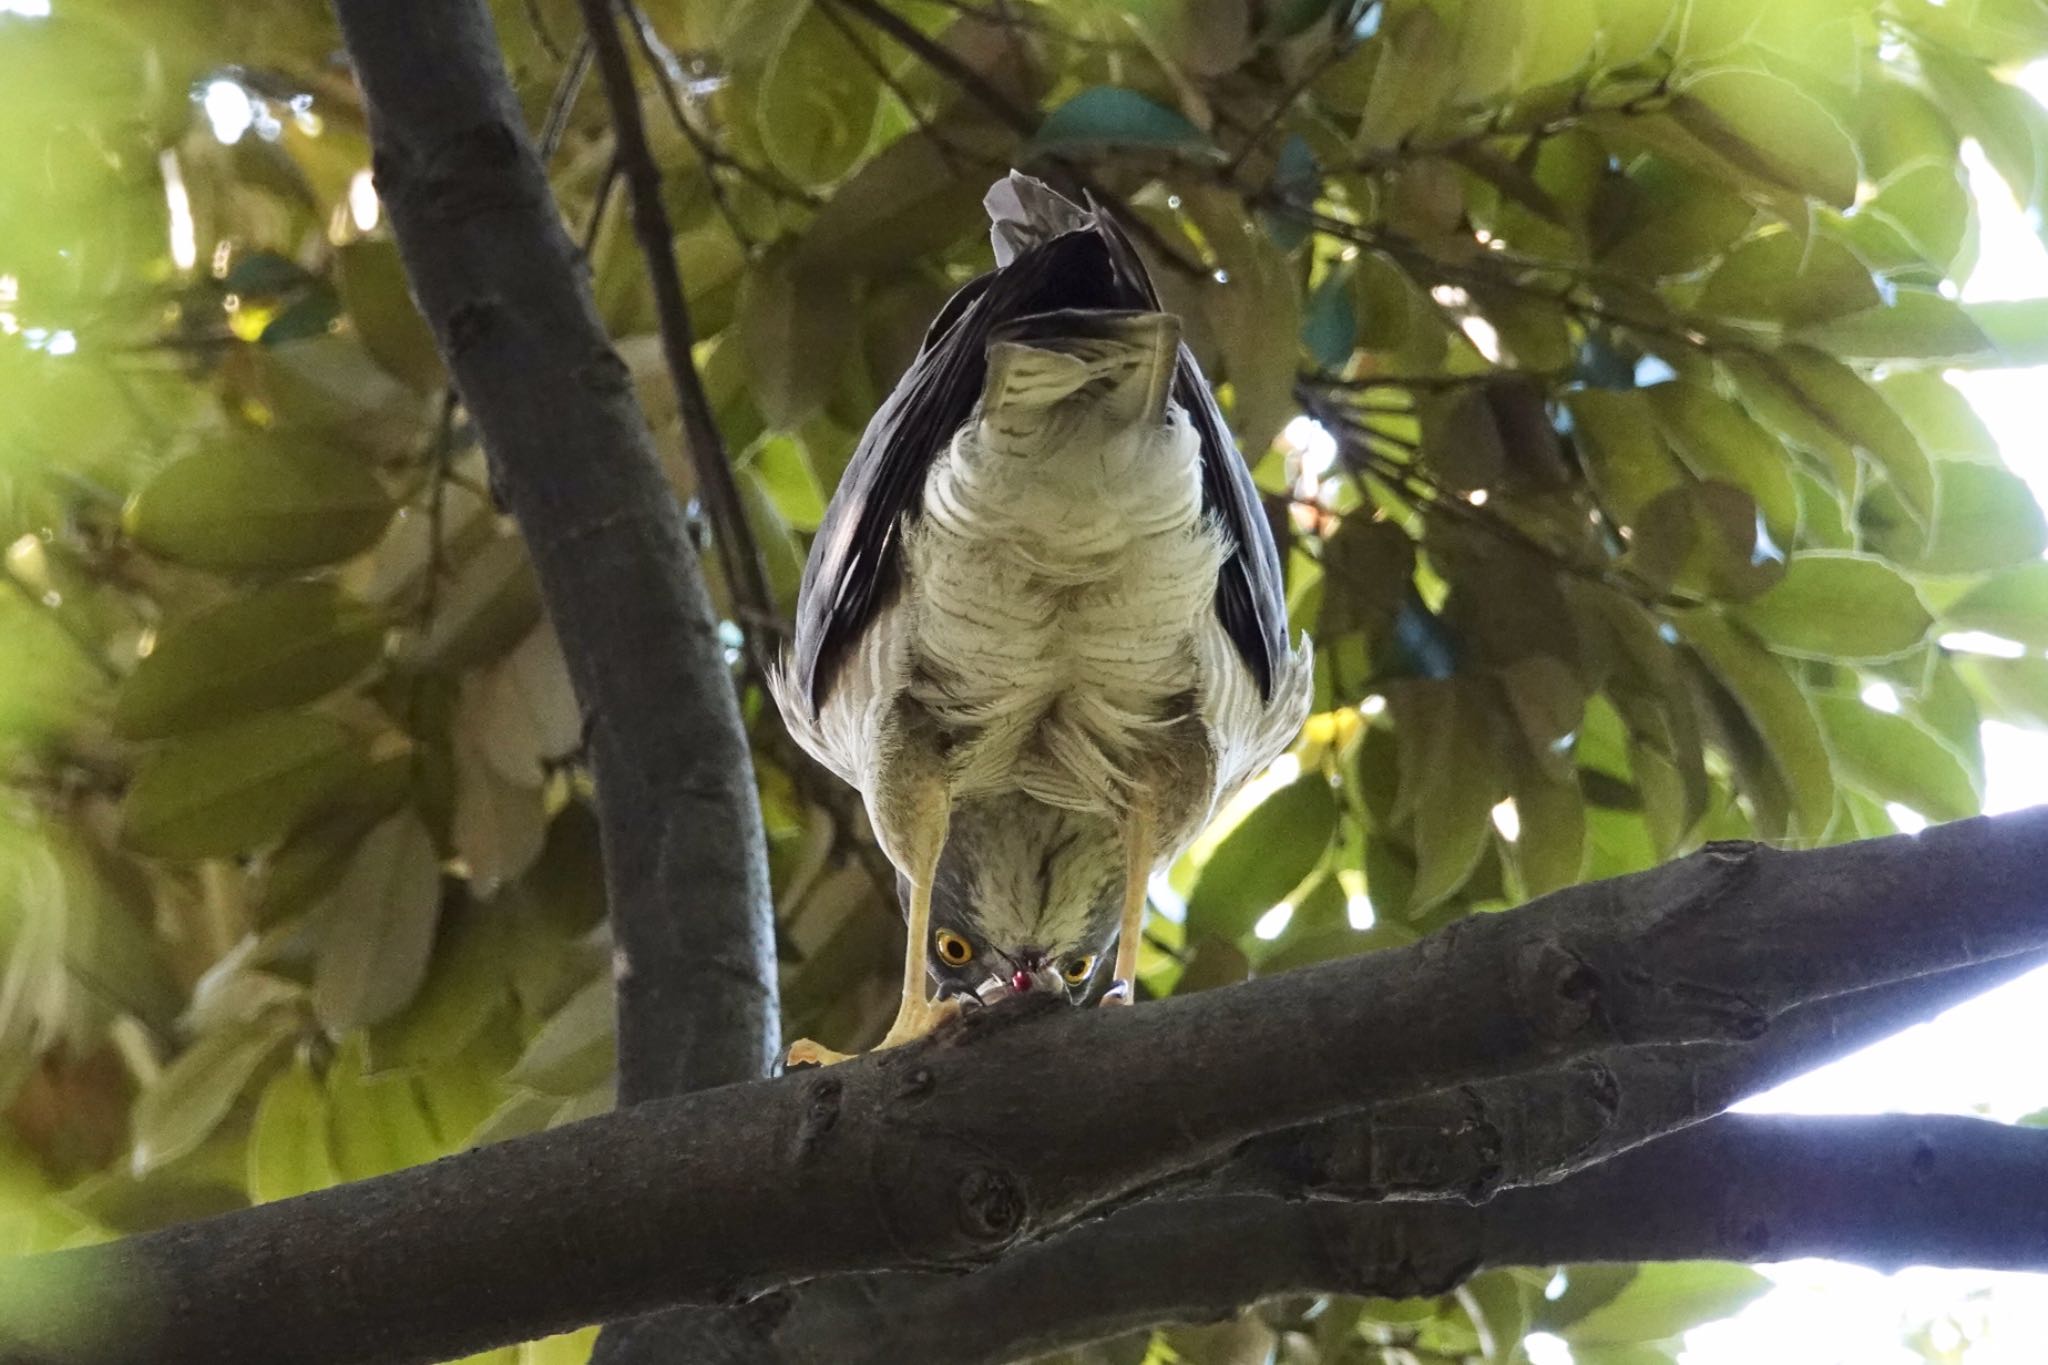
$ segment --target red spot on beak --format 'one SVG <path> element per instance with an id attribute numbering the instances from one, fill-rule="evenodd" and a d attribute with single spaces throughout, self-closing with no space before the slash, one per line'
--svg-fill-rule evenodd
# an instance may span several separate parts
<path id="1" fill-rule="evenodd" d="M 1021 994 L 1030 992 L 1033 987 L 1033 978 L 1031 974 L 1025 971 L 1019 970 L 1012 975 L 1010 983 L 1014 992 Z"/>

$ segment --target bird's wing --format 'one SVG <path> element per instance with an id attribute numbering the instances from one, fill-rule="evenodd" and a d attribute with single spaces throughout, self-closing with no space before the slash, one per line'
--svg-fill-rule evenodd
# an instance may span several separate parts
<path id="1" fill-rule="evenodd" d="M 794 692 L 817 714 L 857 639 L 900 586 L 903 519 L 918 514 L 927 471 L 958 430 L 973 417 L 986 377 L 990 334 L 1018 318 L 1064 309 L 1157 310 L 1160 303 L 1143 263 L 1123 232 L 1099 208 L 1083 211 L 1032 179 L 1014 174 L 991 191 L 989 201 L 1002 266 L 962 287 L 936 318 L 916 359 L 870 422 L 835 492 L 811 549 L 800 589 L 790 674 Z M 1217 615 L 1264 696 L 1269 696 L 1288 653 L 1279 563 L 1255 488 L 1192 353 L 1182 345 L 1171 395 L 1187 412 L 1201 438 L 1204 502 L 1233 546 L 1218 583 Z"/>

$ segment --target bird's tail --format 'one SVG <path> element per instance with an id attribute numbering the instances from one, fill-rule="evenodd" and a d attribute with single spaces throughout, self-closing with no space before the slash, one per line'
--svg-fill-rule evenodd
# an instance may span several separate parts
<path id="1" fill-rule="evenodd" d="M 982 415 L 1002 428 L 1016 423 L 1023 431 L 1040 427 L 1046 410 L 1083 397 L 1095 418 L 1119 430 L 1161 425 L 1176 368 L 1180 339 L 1179 319 L 1161 312 L 1082 309 L 1035 314 L 1002 325 L 991 334 Z"/>
<path id="2" fill-rule="evenodd" d="M 1027 249 L 1064 234 L 1095 226 L 1095 214 L 1064 197 L 1040 180 L 1013 170 L 1003 179 L 994 182 L 982 201 L 991 222 L 991 241 L 998 266 L 1006 266 Z"/>

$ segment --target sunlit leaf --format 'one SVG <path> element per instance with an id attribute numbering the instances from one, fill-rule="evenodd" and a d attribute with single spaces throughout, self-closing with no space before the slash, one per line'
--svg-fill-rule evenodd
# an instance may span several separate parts
<path id="1" fill-rule="evenodd" d="M 1822 659 L 1883 659 L 1905 653 L 1922 641 L 1934 620 L 1911 583 L 1886 562 L 1874 556 L 1847 552 L 1804 552 L 1793 557 L 1784 581 L 1738 611 L 1738 618 L 1775 650 Z"/>
<path id="2" fill-rule="evenodd" d="M 1319 864 L 1336 827 L 1338 808 L 1329 783 L 1321 773 L 1310 772 L 1267 798 L 1226 835 L 1209 857 L 1189 899 L 1187 922 L 1190 933 L 1230 941 L 1248 932 L 1259 917 L 1289 893 Z"/>
<path id="3" fill-rule="evenodd" d="M 1956 630 L 1975 630 L 2010 639 L 2034 649 L 2048 649 L 2048 562 L 2033 560 L 2004 571 L 1973 588 L 1941 611 L 1943 623 Z"/>
<path id="4" fill-rule="evenodd" d="M 1877 710 L 1850 696 L 1820 695 L 1812 699 L 1842 779 L 1882 801 L 1902 803 L 1937 821 L 1960 819 L 1976 813 L 1982 798 L 1959 755 L 1909 716 Z"/>
<path id="5" fill-rule="evenodd" d="M 314 700 L 362 673 L 381 654 L 384 627 L 374 614 L 347 600 L 333 583 L 292 581 L 228 602 L 163 630 L 153 649 L 120 688 L 113 717 L 116 728 L 130 737 L 149 738 L 210 726 L 250 713 Z"/>
<path id="6" fill-rule="evenodd" d="M 1745 1266 L 1715 1262 L 1644 1265 L 1618 1294 L 1562 1328 L 1562 1335 L 1577 1348 L 1659 1341 L 1704 1322 L 1730 1315 L 1765 1292 L 1771 1283 L 1760 1273 Z"/>
<path id="7" fill-rule="evenodd" d="M 440 898 L 439 856 L 418 817 L 408 812 L 393 816 L 374 829 L 358 846 L 322 911 L 322 937 L 313 985 L 313 1005 L 322 1023 L 335 1035 L 389 1018 L 410 1002 L 426 976 L 437 923 Z"/>
<path id="8" fill-rule="evenodd" d="M 1831 760 L 1812 706 L 1782 665 L 1745 634 L 1707 611 L 1694 611 L 1681 616 L 1678 628 L 1737 702 L 1767 747 L 1769 760 L 1785 781 L 1799 833 L 1816 838 L 1826 827 L 1833 810 L 1834 788 Z"/>
<path id="9" fill-rule="evenodd" d="M 1854 144 L 1830 113 L 1790 82 L 1756 71 L 1729 69 L 1708 72 L 1688 82 L 1672 108 L 1672 117 L 1729 163 L 1773 185 L 1843 208 L 1854 202 L 1860 169 Z"/>
<path id="10" fill-rule="evenodd" d="M 294 569 L 334 562 L 364 550 L 380 536 L 395 506 L 363 462 L 350 455 L 310 445 L 294 449 L 234 448 L 185 457 L 161 470 L 126 509 L 126 527 L 140 544 L 167 557 L 201 567 L 219 569 Z"/>
<path id="11" fill-rule="evenodd" d="M 326 1090 L 303 1059 L 278 1072 L 266 1086 L 258 1103 L 249 1141 L 247 1183 L 251 1198 L 261 1203 L 288 1198 L 330 1186 L 338 1180 L 329 1148 Z"/>
<path id="12" fill-rule="evenodd" d="M 259 716 L 230 726 L 168 741 L 143 759 L 122 803 L 123 826 L 128 841 L 139 850 L 167 857 L 222 856 L 258 848 L 278 839 L 325 797 L 365 770 L 367 759 L 359 740 L 347 727 L 327 717 L 300 711 Z"/>
<path id="13" fill-rule="evenodd" d="M 1410 812 L 1417 867 L 1410 914 L 1434 907 L 1456 892 L 1472 874 L 1492 834 L 1490 810 L 1506 792 L 1487 710 L 1473 687 L 1462 679 L 1437 682 L 1404 682 L 1389 688 L 1388 703 L 1401 749 L 1401 794 L 1399 808 Z"/>
<path id="14" fill-rule="evenodd" d="M 273 1057 L 294 1031 L 295 1023 L 288 1014 L 270 1013 L 237 1028 L 226 1028 L 203 1036 L 186 1049 L 138 1098 L 134 1114 L 133 1168 L 140 1175 L 191 1152 L 211 1135 L 266 1061 Z"/>

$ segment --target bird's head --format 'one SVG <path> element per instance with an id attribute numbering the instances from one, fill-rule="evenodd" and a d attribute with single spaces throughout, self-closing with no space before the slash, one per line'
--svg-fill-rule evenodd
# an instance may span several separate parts
<path id="1" fill-rule="evenodd" d="M 934 887 L 928 959 L 942 996 L 967 995 L 986 1003 L 1015 994 L 1046 991 L 1081 1003 L 1091 1000 L 1106 983 L 1121 906 L 1123 855 L 1118 829 L 1105 818 L 1055 808 L 1022 796 L 1005 796 L 955 809 Z"/>

